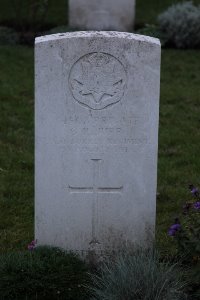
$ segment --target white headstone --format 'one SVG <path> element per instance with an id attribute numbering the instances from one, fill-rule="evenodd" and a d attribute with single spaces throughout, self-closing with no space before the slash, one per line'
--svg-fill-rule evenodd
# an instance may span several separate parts
<path id="1" fill-rule="evenodd" d="M 69 21 L 70 27 L 83 30 L 107 30 L 128 31 L 132 31 L 133 29 L 135 14 L 135 0 L 81 0 L 69 0 Z"/>
<path id="2" fill-rule="evenodd" d="M 35 55 L 36 81 L 35 143 L 36 147 L 35 158 L 35 236 L 39 245 L 48 244 L 79 252 L 84 255 L 93 250 L 102 252 L 116 250 L 125 245 L 146 245 L 154 235 L 156 204 L 157 151 L 158 141 L 159 92 L 160 80 L 160 42 L 156 39 L 127 33 L 107 32 L 74 32 L 76 33 L 57 34 L 37 38 Z"/>

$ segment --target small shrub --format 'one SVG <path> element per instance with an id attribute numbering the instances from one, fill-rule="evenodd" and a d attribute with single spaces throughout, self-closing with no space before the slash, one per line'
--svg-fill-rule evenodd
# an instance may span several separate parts
<path id="1" fill-rule="evenodd" d="M 120 300 L 124 299 L 129 300 L 179 300 L 187 299 L 182 291 L 181 291 L 184 285 L 181 280 L 181 276 L 177 269 L 177 265 L 170 265 L 169 263 L 160 261 L 158 253 L 155 251 L 149 251 L 149 252 L 141 250 L 133 254 L 127 253 L 119 256 L 115 262 L 108 262 L 103 265 L 100 276 L 98 275 L 91 275 L 93 283 L 92 294 L 93 292 L 93 300 Z"/>
<path id="2" fill-rule="evenodd" d="M 57 248 L 43 247 L 38 247 L 31 251 L 27 251 L 3 254 L 0 257 L 0 299 L 5 300 L 10 300 L 14 299 L 18 300 L 33 299 L 41 300 L 50 299 L 52 300 L 57 299 L 66 299 L 68 300 L 87 299 L 84 286 L 87 281 L 87 269 L 85 264 L 75 255 L 61 250 Z"/>
<path id="3" fill-rule="evenodd" d="M 162 35 L 157 25 L 147 24 L 146 23 L 145 27 L 142 28 L 136 31 L 137 35 L 138 34 L 154 37 L 157 38 L 161 40 L 161 44 L 164 45 L 165 43 L 164 37 Z"/>
<path id="4" fill-rule="evenodd" d="M 194 6 L 192 2 L 186 2 L 173 5 L 167 9 L 164 13 L 160 14 L 158 18 L 159 28 L 161 33 L 163 37 L 166 42 L 166 44 L 174 46 L 178 48 L 195 48 L 200 47 L 200 6 Z"/>
<path id="5" fill-rule="evenodd" d="M 19 43 L 19 34 L 14 30 L 10 28 L 2 26 L 0 26 L 0 45 L 14 45 L 18 43 Z"/>

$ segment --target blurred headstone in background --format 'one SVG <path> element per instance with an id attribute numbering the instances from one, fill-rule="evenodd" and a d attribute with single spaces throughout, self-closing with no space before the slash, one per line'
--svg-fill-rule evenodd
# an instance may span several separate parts
<path id="1" fill-rule="evenodd" d="M 71 28 L 86 30 L 103 30 L 126 31 L 132 31 L 134 25 L 135 9 L 135 0 L 99 0 L 69 0 L 69 24 Z"/>

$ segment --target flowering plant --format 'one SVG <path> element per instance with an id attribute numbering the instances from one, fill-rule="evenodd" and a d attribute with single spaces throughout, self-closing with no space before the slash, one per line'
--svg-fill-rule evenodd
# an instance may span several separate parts
<path id="1" fill-rule="evenodd" d="M 37 241 L 36 243 L 36 240 L 32 240 L 34 241 L 31 241 L 30 245 L 29 243 L 27 247 L 29 251 L 33 251 L 35 249 Z"/>
<path id="2" fill-rule="evenodd" d="M 193 201 L 187 201 L 183 207 L 182 213 L 182 217 L 176 218 L 174 224 L 170 226 L 167 234 L 175 239 L 177 243 L 177 249 L 179 254 L 185 253 L 186 255 L 189 254 L 188 258 L 192 258 L 193 261 L 198 260 L 200 261 L 200 194 L 199 189 L 194 186 L 195 185 L 190 184 L 189 189 L 193 197 Z"/>

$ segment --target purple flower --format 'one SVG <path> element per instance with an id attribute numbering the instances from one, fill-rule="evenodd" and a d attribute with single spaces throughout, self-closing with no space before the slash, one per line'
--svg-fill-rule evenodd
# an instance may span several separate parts
<path id="1" fill-rule="evenodd" d="M 199 189 L 194 187 L 191 191 L 192 194 L 195 195 L 197 194 L 199 190 L 197 190 Z"/>
<path id="2" fill-rule="evenodd" d="M 197 196 L 199 195 L 199 191 L 198 188 L 194 187 L 191 183 L 191 185 L 189 185 L 189 188 L 191 192 L 193 195 L 194 196 L 198 197 Z"/>
<path id="3" fill-rule="evenodd" d="M 29 252 L 30 251 L 34 250 L 35 247 L 29 244 L 28 247 Z"/>
<path id="4" fill-rule="evenodd" d="M 31 251 L 35 249 L 36 245 L 36 241 L 35 240 L 31 241 L 30 245 L 29 243 L 27 247 L 29 251 Z"/>
<path id="5" fill-rule="evenodd" d="M 171 230 L 175 230 L 176 231 L 180 230 L 181 226 L 180 224 L 173 224 L 170 228 Z"/>
<path id="6" fill-rule="evenodd" d="M 195 210 L 196 208 L 197 210 L 200 209 L 200 201 L 196 201 L 198 202 L 195 202 L 193 206 Z"/>
<path id="7" fill-rule="evenodd" d="M 176 232 L 180 230 L 181 229 L 181 225 L 178 223 L 171 225 L 168 231 L 168 235 L 171 236 L 175 236 Z"/>
<path id="8" fill-rule="evenodd" d="M 168 232 L 169 237 L 170 236 L 174 236 L 176 232 L 175 230 L 169 229 Z"/>

